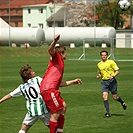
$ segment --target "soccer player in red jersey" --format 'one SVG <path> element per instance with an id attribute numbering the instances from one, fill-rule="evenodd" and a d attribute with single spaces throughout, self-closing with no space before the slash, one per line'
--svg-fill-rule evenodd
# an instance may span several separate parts
<path id="1" fill-rule="evenodd" d="M 57 41 L 59 40 L 60 36 L 61 35 L 57 35 L 54 37 L 54 41 L 50 44 L 48 51 L 51 56 L 48 66 L 48 69 L 47 69 L 40 86 L 40 91 L 43 98 L 47 106 L 50 110 L 51 114 L 50 123 L 50 133 L 63 133 L 64 119 L 65 121 L 64 115 L 66 111 L 66 104 L 64 100 L 60 95 L 59 87 L 67 86 L 73 84 L 81 84 L 82 82 L 80 78 L 68 81 L 62 81 L 62 79 L 64 71 L 64 60 L 66 57 L 66 52 L 65 54 L 66 48 L 63 46 L 59 46 L 55 47 Z"/>

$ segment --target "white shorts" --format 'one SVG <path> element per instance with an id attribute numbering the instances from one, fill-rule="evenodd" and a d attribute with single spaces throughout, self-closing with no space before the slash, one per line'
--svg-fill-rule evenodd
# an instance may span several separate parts
<path id="1" fill-rule="evenodd" d="M 48 126 L 49 124 L 50 119 L 51 115 L 50 111 L 49 113 L 43 114 L 45 115 L 37 116 L 29 116 L 28 113 L 26 115 L 23 121 L 23 124 L 31 126 L 39 119 L 44 123 L 44 125 Z"/>

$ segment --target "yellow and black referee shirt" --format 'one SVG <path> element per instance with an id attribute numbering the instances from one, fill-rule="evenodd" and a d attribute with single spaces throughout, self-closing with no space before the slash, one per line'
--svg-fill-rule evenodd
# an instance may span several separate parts
<path id="1" fill-rule="evenodd" d="M 100 61 L 97 65 L 99 72 L 100 74 L 101 72 L 102 80 L 108 80 L 109 78 L 107 77 L 112 76 L 114 76 L 115 71 L 119 70 L 119 69 L 116 63 L 112 60 L 108 60 L 104 62 L 102 61 Z"/>

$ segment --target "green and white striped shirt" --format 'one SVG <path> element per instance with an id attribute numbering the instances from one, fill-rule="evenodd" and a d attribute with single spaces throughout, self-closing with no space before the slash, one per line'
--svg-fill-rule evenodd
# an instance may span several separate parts
<path id="1" fill-rule="evenodd" d="M 28 113 L 30 116 L 45 115 L 43 114 L 48 113 L 47 107 L 46 106 L 41 95 L 40 94 L 40 83 L 42 80 L 42 78 L 38 76 L 37 76 L 33 78 L 28 80 L 28 82 L 24 84 L 19 85 L 18 88 L 17 88 L 12 92 L 9 94 L 13 97 L 17 97 L 23 95 L 25 97 L 26 101 L 26 105 L 28 112 Z"/>

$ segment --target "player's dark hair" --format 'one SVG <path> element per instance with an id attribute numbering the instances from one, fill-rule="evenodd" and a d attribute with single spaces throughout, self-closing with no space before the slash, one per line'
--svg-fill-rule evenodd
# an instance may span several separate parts
<path id="1" fill-rule="evenodd" d="M 31 77 L 32 79 L 31 75 L 31 71 L 32 69 L 31 66 L 29 64 L 27 64 L 21 68 L 19 74 L 20 72 L 20 76 L 21 76 L 24 83 L 26 83 Z"/>
<path id="2" fill-rule="evenodd" d="M 64 54 L 64 53 L 66 50 L 67 49 L 63 46 L 56 46 L 55 48 L 57 52 L 61 54 L 61 53 Z"/>
<path id="3" fill-rule="evenodd" d="M 103 49 L 100 53 L 100 57 L 104 51 L 107 55 L 108 57 L 108 51 L 104 50 Z"/>

